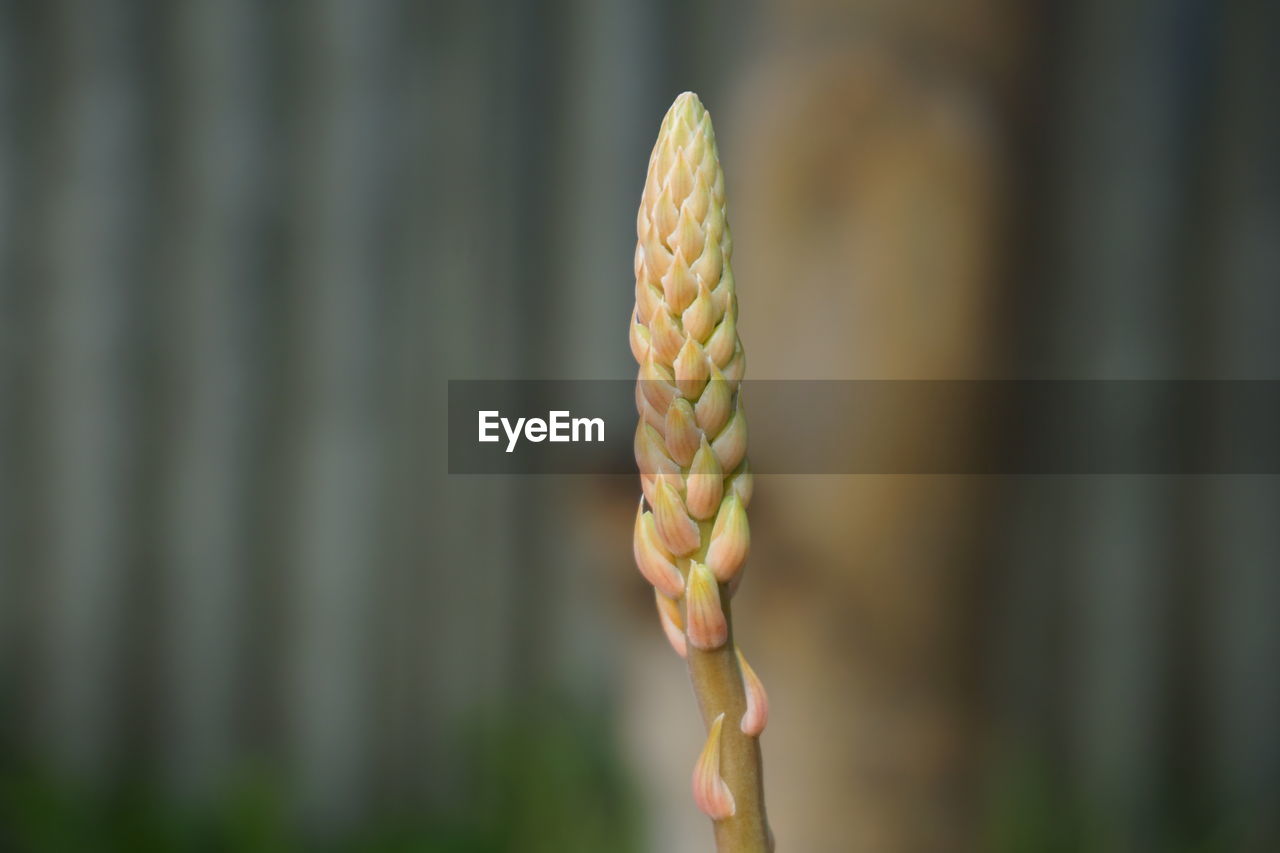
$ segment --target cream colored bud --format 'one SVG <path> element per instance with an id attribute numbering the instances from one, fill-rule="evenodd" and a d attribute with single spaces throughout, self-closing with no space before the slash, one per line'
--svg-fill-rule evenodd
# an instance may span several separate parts
<path id="1" fill-rule="evenodd" d="M 691 338 L 686 340 L 673 365 L 673 374 L 676 387 L 683 396 L 690 399 L 697 399 L 710 376 L 710 370 L 707 358 L 700 344 Z"/>
<path id="2" fill-rule="evenodd" d="M 700 222 L 705 221 L 710 205 L 710 190 L 704 170 L 699 168 L 694 179 L 694 187 L 688 198 L 684 201 L 684 205 L 694 219 Z M 705 141 L 700 136 L 697 142 L 697 149 L 690 152 L 691 160 L 695 162 L 700 162 L 705 154 Z"/>
<path id="3" fill-rule="evenodd" d="M 739 393 L 735 410 L 729 422 L 712 442 L 713 449 L 716 453 L 723 470 L 734 470 L 745 456 L 747 441 L 746 421 L 742 405 L 742 395 Z"/>
<path id="4" fill-rule="evenodd" d="M 656 411 L 643 394 L 643 384 L 638 382 L 634 391 L 636 404 L 637 414 L 647 423 L 659 430 L 665 429 L 665 418 Z"/>
<path id="5" fill-rule="evenodd" d="M 633 536 L 633 553 L 638 568 L 645 579 L 664 595 L 677 598 L 684 593 L 684 579 L 674 562 L 672 556 L 661 543 L 652 513 L 644 512 L 641 506 L 637 512 Z"/>
<path id="6" fill-rule="evenodd" d="M 680 330 L 676 322 L 664 307 L 659 307 L 653 314 L 648 324 L 649 335 L 652 343 L 653 358 L 660 364 L 666 366 L 671 366 L 679 353 L 685 341 L 685 337 Z"/>
<path id="7" fill-rule="evenodd" d="M 761 680 L 747 661 L 740 648 L 736 649 L 739 666 L 743 679 L 747 708 L 740 721 L 740 730 L 750 737 L 758 737 L 765 729 L 768 719 L 769 707 L 767 694 Z"/>
<path id="8" fill-rule="evenodd" d="M 695 220 L 688 209 L 684 207 L 680 214 L 675 232 L 670 237 L 670 245 L 674 254 L 684 260 L 687 269 L 696 262 L 703 253 L 706 240 L 703 230 L 699 222 Z M 692 271 L 689 279 L 694 281 Z"/>
<path id="9" fill-rule="evenodd" d="M 661 625 L 669 643 L 680 657 L 687 657 L 687 646 L 679 604 L 655 589 L 655 599 Z"/>
<path id="10" fill-rule="evenodd" d="M 685 259 L 678 253 L 661 279 L 665 302 L 673 312 L 681 313 L 691 304 L 698 294 L 697 282 Z"/>
<path id="11" fill-rule="evenodd" d="M 637 362 L 643 362 L 648 355 L 650 343 L 649 333 L 645 326 L 638 322 L 633 314 L 630 330 L 630 345 L 633 356 Z"/>
<path id="12" fill-rule="evenodd" d="M 710 285 L 719 282 L 721 276 L 723 260 L 720 247 L 716 241 L 704 237 L 705 243 L 702 253 L 691 265 L 691 269 L 700 282 L 704 282 Z"/>
<path id="13" fill-rule="evenodd" d="M 689 643 L 702 650 L 711 650 L 723 646 L 728 636 L 728 628 L 722 607 L 719 588 L 713 575 L 704 564 L 691 560 L 685 589 L 686 613 L 686 633 Z"/>
<path id="14" fill-rule="evenodd" d="M 745 457 L 737 470 L 728 480 L 727 489 L 740 499 L 744 508 L 749 507 L 754 488 L 754 479 L 748 461 Z"/>
<path id="15" fill-rule="evenodd" d="M 706 353 L 718 367 L 723 368 L 729 363 L 733 356 L 737 345 L 736 320 L 733 311 L 726 313 L 708 341 L 706 347 Z"/>
<path id="16" fill-rule="evenodd" d="M 695 406 L 695 413 L 697 421 L 702 430 L 709 435 L 717 435 L 726 424 L 733 410 L 733 389 L 713 363 L 710 367 L 710 377 Z"/>
<path id="17" fill-rule="evenodd" d="M 674 376 L 670 370 L 657 363 L 653 358 L 651 354 L 641 366 L 639 373 L 639 380 L 644 394 L 652 406 L 660 412 L 665 412 L 672 401 L 679 393 L 674 383 Z"/>
<path id="18" fill-rule="evenodd" d="M 656 311 L 662 307 L 662 294 L 660 290 L 643 280 L 638 279 L 636 287 L 636 314 L 639 322 L 646 324 Z M 715 294 L 713 293 L 713 305 L 715 300 Z"/>
<path id="19" fill-rule="evenodd" d="M 698 526 L 689 516 L 678 492 L 668 479 L 660 476 L 654 489 L 656 500 L 653 506 L 657 531 L 665 547 L 676 556 L 685 556 L 697 550 L 700 544 L 700 536 Z"/>
<path id="20" fill-rule="evenodd" d="M 657 229 L 658 236 L 665 241 L 667 237 L 675 230 L 679 222 L 679 203 L 673 196 L 671 191 L 668 187 L 663 189 L 656 199 L 652 213 L 653 226 Z"/>
<path id="21" fill-rule="evenodd" d="M 703 438 L 702 433 L 696 422 L 693 405 L 683 398 L 677 398 L 667 411 L 663 430 L 667 451 L 672 458 L 683 467 L 690 466 Z"/>
<path id="22" fill-rule="evenodd" d="M 724 477 L 718 461 L 704 435 L 699 448 L 692 461 L 686 481 L 686 504 L 690 513 L 695 519 L 704 520 L 709 519 L 717 513 L 724 491 Z"/>
<path id="23" fill-rule="evenodd" d="M 634 450 L 637 464 L 641 473 L 651 475 L 662 475 L 666 474 L 679 476 L 681 472 L 680 466 L 666 454 L 664 442 L 661 433 L 647 422 L 642 421 L 638 424 L 634 442 Z"/>
<path id="24" fill-rule="evenodd" d="M 715 327 L 714 307 L 710 293 L 705 285 L 700 284 L 698 295 L 690 306 L 683 312 L 682 319 L 684 331 L 694 339 L 700 342 L 705 342 Z"/>
<path id="25" fill-rule="evenodd" d="M 736 349 L 734 357 L 730 360 L 729 364 L 724 366 L 722 370 L 726 379 L 735 383 L 740 382 L 745 374 L 746 366 L 746 361 L 744 352 L 739 344 Z"/>
<path id="26" fill-rule="evenodd" d="M 736 575 L 744 563 L 749 552 L 750 542 L 749 528 L 745 509 L 737 496 L 731 494 L 722 501 L 713 527 L 705 563 L 719 583 L 728 582 Z"/>
<path id="27" fill-rule="evenodd" d="M 735 800 L 720 772 L 721 740 L 724 717 L 722 712 L 715 719 L 710 728 L 706 742 L 693 770 L 692 783 L 693 798 L 698 808 L 712 820 L 723 820 L 733 816 L 736 812 Z"/>
<path id="28" fill-rule="evenodd" d="M 681 151 L 675 155 L 669 172 L 667 185 L 672 199 L 678 207 L 682 205 L 693 189 L 694 185 L 693 172 L 685 152 Z"/>

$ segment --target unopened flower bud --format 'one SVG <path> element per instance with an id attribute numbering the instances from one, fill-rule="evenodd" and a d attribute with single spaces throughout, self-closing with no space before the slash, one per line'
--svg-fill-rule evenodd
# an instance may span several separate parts
<path id="1" fill-rule="evenodd" d="M 703 436 L 698 450 L 692 460 L 689 473 L 686 479 L 686 505 L 691 515 L 696 519 L 703 520 L 711 518 L 717 511 L 720 504 L 724 488 L 723 472 L 711 447 Z"/>
<path id="2" fill-rule="evenodd" d="M 737 467 L 745 456 L 747 439 L 746 421 L 742 406 L 742 396 L 740 392 L 736 408 L 726 427 L 715 437 L 712 444 L 723 470 L 730 471 Z"/>
<path id="3" fill-rule="evenodd" d="M 663 546 L 658 535 L 653 515 L 638 508 L 633 535 L 633 553 L 638 568 L 647 581 L 663 594 L 669 597 L 676 598 L 684 593 L 684 579 L 674 562 L 672 556 Z"/>
<path id="4" fill-rule="evenodd" d="M 692 404 L 684 398 L 677 398 L 667 411 L 664 426 L 665 443 L 667 451 L 673 460 L 682 466 L 689 466 L 698 450 L 703 434 L 697 425 Z"/>
<path id="5" fill-rule="evenodd" d="M 750 535 L 746 512 L 740 500 L 736 495 L 731 494 L 722 501 L 711 535 L 705 563 L 719 582 L 727 582 L 736 575 L 746 559 L 750 545 Z"/>
<path id="6" fill-rule="evenodd" d="M 723 820 L 734 815 L 737 810 L 733 795 L 720 772 L 721 738 L 724 716 L 722 712 L 715 719 L 710 728 L 706 742 L 693 770 L 692 783 L 693 797 L 698 808 L 713 820 Z"/>
<path id="7" fill-rule="evenodd" d="M 686 639 L 683 628 L 683 621 L 678 603 L 655 589 L 655 599 L 661 625 L 668 641 L 677 654 L 683 658 L 687 656 L 687 650 Z"/>
<path id="8" fill-rule="evenodd" d="M 700 534 L 698 526 L 689 516 L 680 495 L 667 478 L 660 476 L 654 490 L 656 499 L 653 506 L 657 532 L 666 548 L 677 556 L 685 556 L 696 550 L 700 544 Z"/>
<path id="9" fill-rule="evenodd" d="M 742 674 L 747 704 L 747 708 L 741 719 L 740 726 L 743 733 L 751 737 L 758 737 L 764 730 L 767 724 L 769 708 L 767 694 L 761 681 L 739 648 L 737 652 L 739 667 Z"/>
<path id="10" fill-rule="evenodd" d="M 686 634 L 689 642 L 698 649 L 709 650 L 718 648 L 726 642 L 728 635 L 728 627 L 722 607 L 719 587 L 714 577 L 705 565 L 696 561 L 690 561 L 685 593 L 686 607 Z"/>

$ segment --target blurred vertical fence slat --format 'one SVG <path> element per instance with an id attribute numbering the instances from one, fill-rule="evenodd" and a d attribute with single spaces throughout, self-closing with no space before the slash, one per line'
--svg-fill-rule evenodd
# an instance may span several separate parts
<path id="1" fill-rule="evenodd" d="M 20 548 L 21 500 L 18 493 L 20 438 L 20 394 L 19 325 L 16 320 L 22 299 L 17 272 L 17 250 L 15 237 L 22 214 L 18 204 L 19 169 L 23 162 L 17 123 L 11 119 L 20 113 L 19 85 L 20 52 L 11 8 L 0 7 L 0 702 L 11 702 L 12 681 L 18 665 L 21 601 L 24 595 L 19 559 Z"/>
<path id="2" fill-rule="evenodd" d="M 1280 622 L 1274 609 L 1280 600 L 1280 532 L 1275 512 L 1280 503 L 1280 477 L 1223 477 L 1210 484 L 1200 504 L 1205 516 L 1203 570 L 1214 582 L 1205 584 L 1205 646 L 1199 678 L 1209 752 L 1204 764 L 1214 806 L 1226 814 L 1239 829 L 1241 845 L 1260 850 L 1280 839 L 1280 827 L 1269 807 L 1280 790 L 1280 682 L 1276 675 L 1280 652 Z M 1273 48 L 1280 29 L 1280 10 L 1273 4 L 1226 4 L 1217 35 L 1219 65 L 1214 92 L 1220 110 L 1211 139 L 1205 209 L 1215 213 L 1216 227 L 1206 233 L 1205 283 L 1212 293 L 1209 363 L 1216 377 L 1277 379 L 1280 375 L 1280 239 L 1280 113 L 1275 108 L 1275 81 L 1280 78 L 1280 54 Z M 1215 441 L 1227 445 L 1237 424 L 1223 415 L 1214 424 Z M 1257 815 L 1270 815 L 1269 827 Z"/>
<path id="3" fill-rule="evenodd" d="M 264 47 L 248 3 L 199 2 L 178 5 L 165 19 L 173 93 L 165 111 L 174 145 L 167 198 L 166 245 L 156 247 L 165 276 L 169 317 L 166 351 L 173 361 L 161 538 L 166 625 L 164 696 L 169 715 L 162 723 L 166 770 L 184 800 L 211 796 L 235 763 L 240 660 L 245 653 L 243 610 L 253 590 L 253 578 L 246 572 L 248 469 L 255 378 L 249 334 L 262 208 L 263 99 L 258 89 Z"/>
<path id="4" fill-rule="evenodd" d="M 111 757 L 120 689 L 121 616 L 128 591 L 124 582 L 133 453 L 129 408 L 121 391 L 126 386 L 131 313 L 140 247 L 138 189 L 141 179 L 137 16 L 111 2 L 51 5 L 48 77 L 31 83 L 54 100 L 50 131 L 39 165 L 45 191 L 38 277 L 43 283 L 45 322 L 37 359 L 44 373 L 43 463 L 49 488 L 42 529 L 48 557 L 41 668 L 47 691 L 36 718 L 40 740 L 58 765 L 88 774 L 101 774 Z"/>
<path id="5" fill-rule="evenodd" d="M 385 527 L 386 573 L 379 596 L 385 623 L 396 627 L 381 640 L 392 678 L 383 688 L 385 706 L 378 747 L 385 786 L 406 809 L 428 801 L 444 808 L 465 808 L 460 779 L 444 769 L 459 767 L 470 738 L 505 697 L 511 651 L 521 641 L 511 623 L 511 577 L 516 573 L 536 571 L 536 557 L 516 551 L 508 486 L 488 478 L 449 477 L 445 449 L 447 379 L 508 376 L 524 333 L 513 282 L 524 280 L 513 239 L 518 213 L 529 202 L 519 193 L 516 153 L 524 141 L 511 65 L 501 59 L 513 44 L 503 34 L 504 10 L 490 1 L 443 8 L 411 5 L 400 46 L 406 83 L 398 121 L 404 126 L 404 181 L 397 186 L 394 309 L 391 313 L 391 399 L 397 418 L 388 443 L 395 462 L 387 471 L 390 487 L 401 499 L 389 504 Z"/>
<path id="6" fill-rule="evenodd" d="M 388 145 L 395 117 L 387 73 L 395 24 L 390 2 L 355 3 L 336 0 L 316 6 L 293 23 L 296 120 L 291 128 L 293 197 L 297 212 L 290 314 L 298 319 L 295 468 L 291 485 L 289 576 L 292 638 L 288 721 L 303 786 L 303 807 L 314 821 L 342 825 L 362 813 L 371 777 L 368 757 L 373 691 L 370 633 L 376 622 L 370 590 L 377 577 L 376 520 L 382 509 L 381 479 L 385 466 L 380 437 L 387 423 L 383 369 L 387 298 L 387 202 L 394 189 Z"/>
<path id="7" fill-rule="evenodd" d="M 1275 602 L 1280 552 L 1272 524 L 1278 497 L 1274 477 L 1108 477 L 1022 480 L 1017 484 L 1019 536 L 1009 566 L 1006 680 L 1012 717 L 1030 725 L 1033 748 L 1050 754 L 1069 795 L 1052 820 L 1080 819 L 1088 823 L 1080 843 L 1162 847 L 1210 827 L 1219 849 L 1269 850 L 1277 827 L 1265 825 L 1260 804 L 1280 790 L 1274 720 L 1277 695 L 1265 661 L 1277 659 L 1275 621 L 1259 601 Z M 1074 378 L 1274 378 L 1280 358 L 1276 335 L 1275 267 L 1274 210 L 1276 123 L 1265 102 L 1278 70 L 1263 44 L 1277 32 L 1274 10 L 1190 0 L 1170 6 L 1145 2 L 1077 4 L 1054 13 L 1055 74 L 1048 123 L 1046 175 L 1051 181 L 1038 209 L 1047 250 L 1036 263 L 1035 313 L 1024 317 L 1033 376 Z M 1113 409 L 1096 414 L 1118 429 L 1161 430 L 1161 424 L 1135 425 L 1119 396 Z M 1206 400 L 1190 417 L 1206 417 L 1224 442 L 1231 430 Z"/>

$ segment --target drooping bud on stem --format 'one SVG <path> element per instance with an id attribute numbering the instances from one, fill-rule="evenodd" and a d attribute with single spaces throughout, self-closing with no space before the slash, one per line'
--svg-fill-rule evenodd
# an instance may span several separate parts
<path id="1" fill-rule="evenodd" d="M 716 717 L 711 726 L 703 749 L 694 767 L 692 781 L 693 796 L 696 804 L 701 811 L 713 820 L 719 821 L 733 816 L 736 811 L 735 798 L 720 773 L 721 745 L 721 738 L 724 716 L 722 712 Z"/>
<path id="2" fill-rule="evenodd" d="M 747 708 L 740 721 L 740 727 L 743 733 L 751 737 L 758 737 L 764 730 L 767 724 L 769 707 L 766 691 L 759 677 L 748 663 L 740 648 L 737 648 L 738 663 L 742 674 L 747 703 Z"/>

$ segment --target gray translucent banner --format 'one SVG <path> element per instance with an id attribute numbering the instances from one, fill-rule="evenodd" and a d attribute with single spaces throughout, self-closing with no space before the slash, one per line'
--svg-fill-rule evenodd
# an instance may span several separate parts
<path id="1" fill-rule="evenodd" d="M 741 387 L 749 434 L 748 455 L 756 474 L 942 474 L 985 475 L 1153 474 L 1280 474 L 1280 380 L 889 381 L 747 380 Z M 635 380 L 450 380 L 448 462 L 452 474 L 635 474 L 633 442 L 637 421 Z"/>

